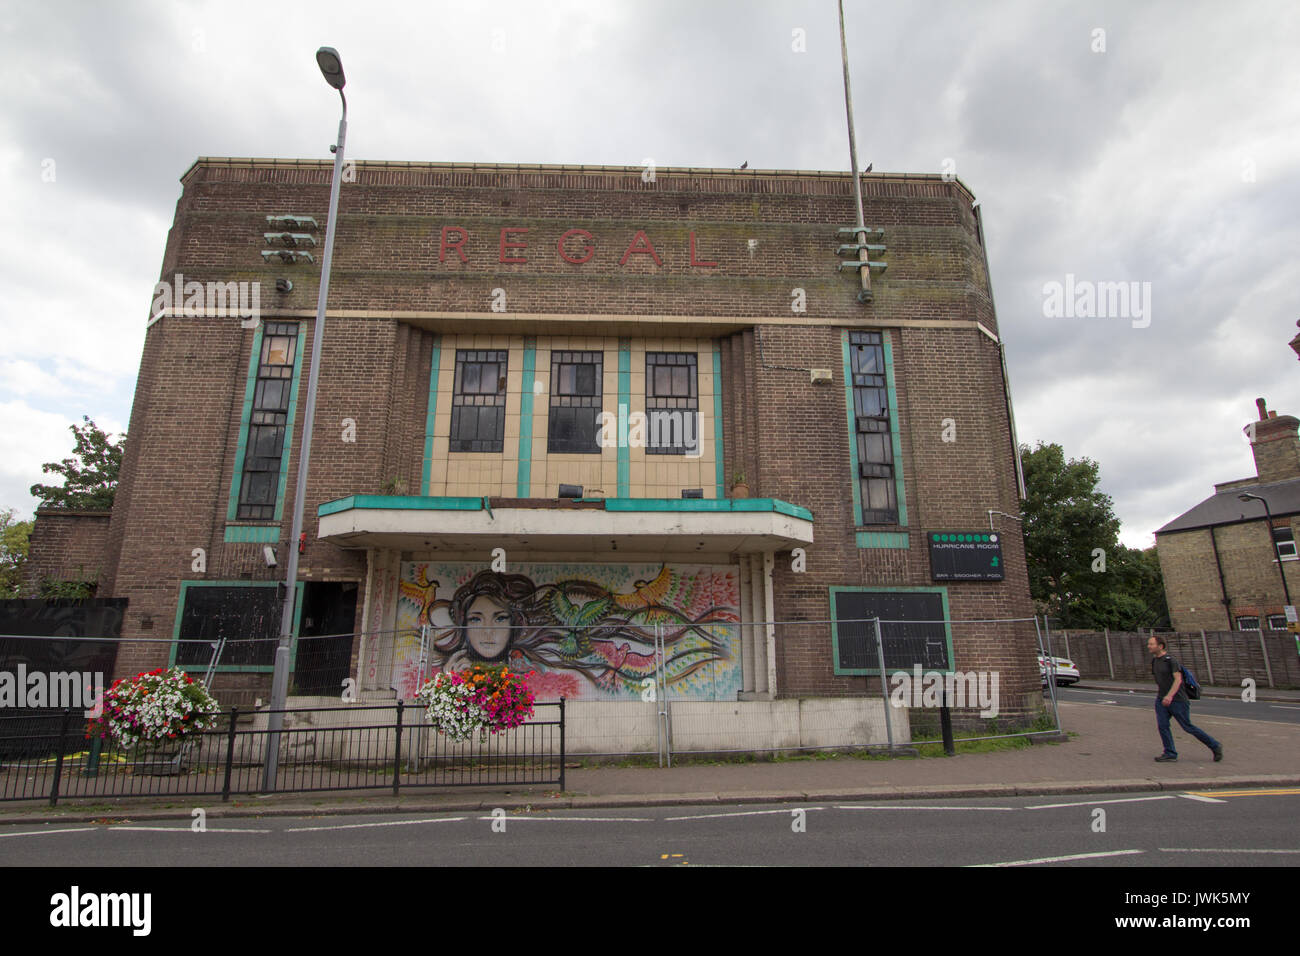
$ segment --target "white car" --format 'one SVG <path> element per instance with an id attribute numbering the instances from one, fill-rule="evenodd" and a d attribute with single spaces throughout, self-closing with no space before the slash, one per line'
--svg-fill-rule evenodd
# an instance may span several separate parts
<path id="1" fill-rule="evenodd" d="M 1082 678 L 1076 666 L 1071 660 L 1061 657 L 1050 657 L 1051 668 L 1055 675 L 1057 686 L 1063 686 L 1076 683 Z M 1046 688 L 1048 681 L 1049 659 L 1039 655 L 1038 660 L 1042 685 Z"/>

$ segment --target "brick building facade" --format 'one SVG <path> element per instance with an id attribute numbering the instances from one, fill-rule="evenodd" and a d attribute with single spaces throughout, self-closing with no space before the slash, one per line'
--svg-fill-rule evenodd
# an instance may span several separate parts
<path id="1" fill-rule="evenodd" d="M 1255 459 L 1257 476 L 1215 484 L 1215 494 L 1160 528 L 1156 538 L 1172 626 L 1176 631 L 1215 630 L 1286 631 L 1285 607 L 1300 593 L 1300 566 L 1297 562 L 1296 535 L 1300 524 L 1300 419 L 1267 410 L 1263 399 L 1257 399 L 1259 418 L 1244 429 Z"/>
<path id="2" fill-rule="evenodd" d="M 857 271 L 836 268 L 854 218 L 851 176 L 844 173 L 569 167 L 356 162 L 342 186 L 307 494 L 295 693 L 321 694 L 351 676 L 365 694 L 409 694 L 418 678 L 460 659 L 497 659 L 539 673 L 540 690 L 606 706 L 635 695 L 653 672 L 682 700 L 754 701 L 862 695 L 877 664 L 859 617 L 933 622 L 890 626 L 885 643 L 939 668 L 1000 673 L 1002 715 L 1025 718 L 1041 709 L 1032 624 L 960 623 L 1032 617 L 1020 525 L 1016 444 L 979 217 L 964 185 L 935 175 L 864 175 L 866 225 L 878 230 L 873 300 L 860 303 Z M 203 158 L 185 174 L 146 339 L 98 594 L 129 598 L 118 672 L 203 656 L 139 638 L 274 637 L 279 567 L 268 567 L 264 548 L 287 549 L 310 350 L 331 170 L 330 162 Z M 931 572 L 930 543 L 999 541 L 1002 580 L 940 580 Z M 227 700 L 266 695 L 271 661 L 263 643 L 226 651 L 217 684 Z M 513 630 L 503 652 L 484 615 Z M 561 498 L 561 485 L 582 486 L 581 499 Z"/>

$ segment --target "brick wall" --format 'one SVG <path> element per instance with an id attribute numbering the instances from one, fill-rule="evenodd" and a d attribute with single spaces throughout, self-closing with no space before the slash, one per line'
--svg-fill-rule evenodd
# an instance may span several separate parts
<path id="1" fill-rule="evenodd" d="M 1220 565 L 1216 567 L 1210 528 L 1160 534 L 1156 539 L 1172 626 L 1179 630 L 1235 628 L 1237 616 L 1282 614 L 1286 603 L 1279 566 L 1284 573 L 1293 602 L 1300 594 L 1300 562 L 1293 560 L 1278 561 L 1264 519 L 1218 527 L 1213 532 Z M 1289 518 L 1274 518 L 1274 527 L 1289 527 L 1300 537 L 1300 521 Z M 1229 603 L 1226 617 L 1223 599 L 1225 592 Z M 1218 578 L 1221 565 L 1223 581 Z"/>
<path id="2" fill-rule="evenodd" d="M 22 596 L 37 597 L 42 579 L 49 578 L 56 581 L 87 581 L 102 584 L 109 570 L 108 541 L 111 511 L 78 511 L 62 509 L 38 509 L 30 538 L 29 557 L 23 567 Z"/>

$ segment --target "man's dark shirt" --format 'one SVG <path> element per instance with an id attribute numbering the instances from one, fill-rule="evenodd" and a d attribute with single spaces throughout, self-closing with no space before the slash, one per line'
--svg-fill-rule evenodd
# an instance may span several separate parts
<path id="1" fill-rule="evenodd" d="M 1167 653 L 1162 656 L 1152 658 L 1151 669 L 1158 688 L 1158 696 L 1162 701 L 1169 693 L 1174 681 L 1174 676 L 1177 671 L 1173 657 Z M 1181 683 L 1178 692 L 1174 697 L 1174 701 L 1188 702 L 1184 687 Z"/>

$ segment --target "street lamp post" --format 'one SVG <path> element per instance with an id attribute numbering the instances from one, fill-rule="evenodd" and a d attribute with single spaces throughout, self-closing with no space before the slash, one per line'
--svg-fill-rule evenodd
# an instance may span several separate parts
<path id="1" fill-rule="evenodd" d="M 342 104 L 337 143 L 329 148 L 335 154 L 312 347 L 300 456 L 296 481 L 293 522 L 288 550 L 280 636 L 275 656 L 263 783 L 263 792 L 276 790 L 279 741 L 287 695 L 298 567 L 299 543 L 301 539 L 314 417 L 325 323 L 327 300 L 346 134 L 347 105 L 343 90 L 346 81 L 338 52 L 331 47 L 321 47 L 316 54 L 317 63 L 327 83 L 339 92 Z"/>
<path id="2" fill-rule="evenodd" d="M 1242 493 L 1237 496 L 1243 501 L 1258 500 L 1263 504 L 1266 516 L 1266 529 L 1271 549 L 1278 563 L 1286 605 L 1292 604 L 1285 576 L 1284 569 L 1273 538 L 1271 512 L 1267 502 L 1263 497 L 1248 493 Z"/>

